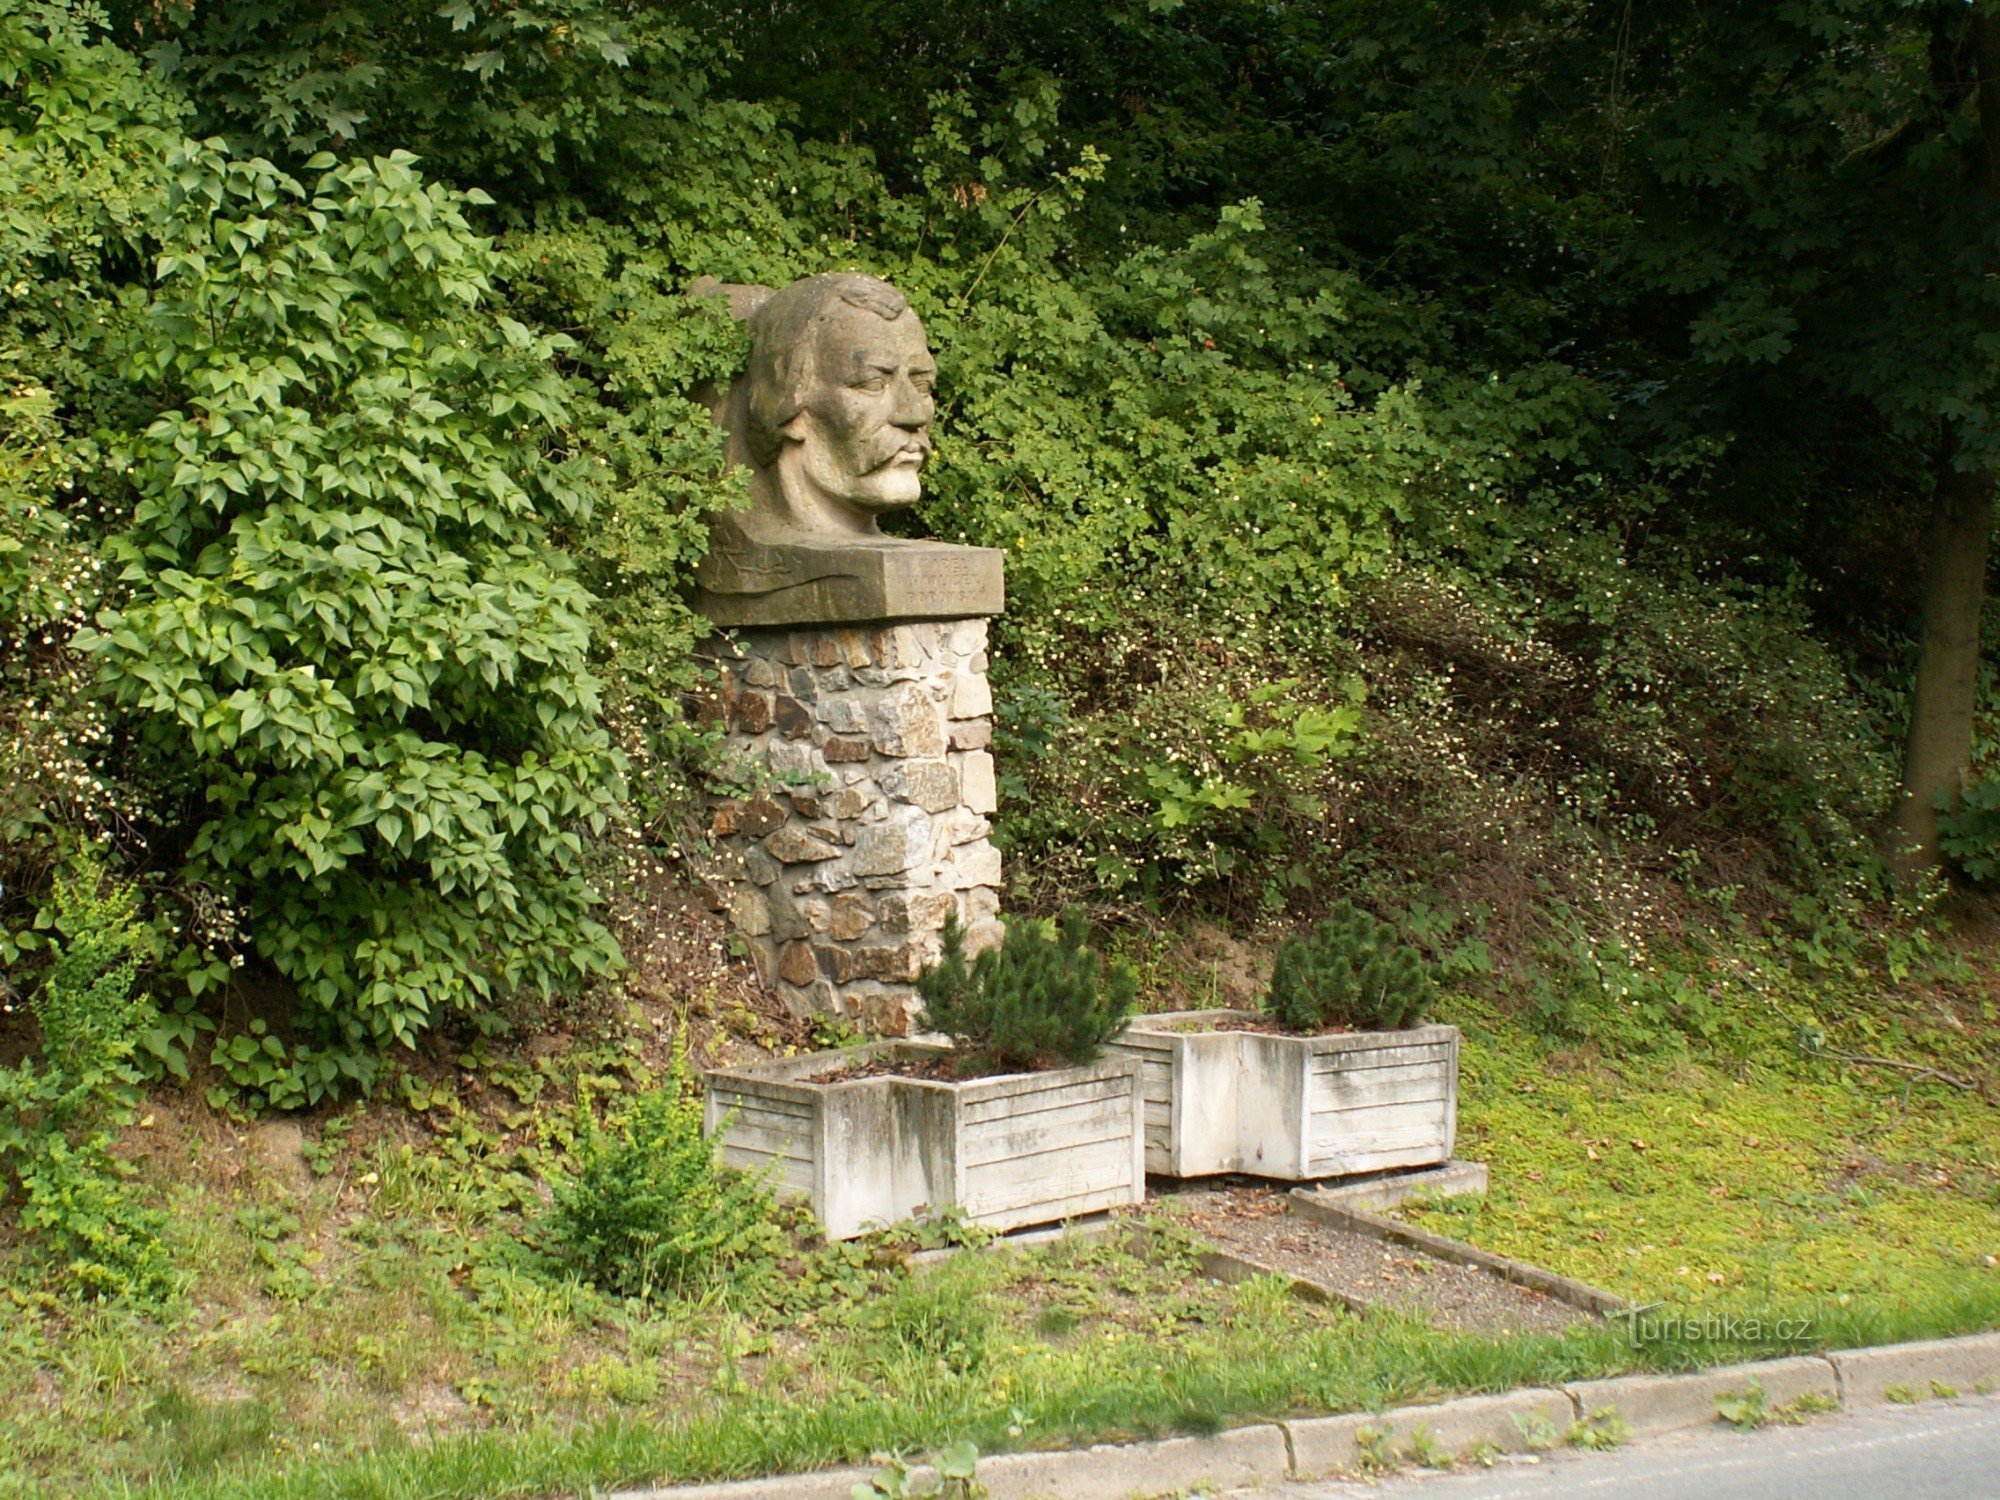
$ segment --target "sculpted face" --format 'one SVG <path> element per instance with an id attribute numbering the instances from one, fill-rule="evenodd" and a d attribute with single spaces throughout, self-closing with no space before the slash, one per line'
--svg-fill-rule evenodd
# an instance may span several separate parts
<path id="1" fill-rule="evenodd" d="M 875 513 L 913 504 L 920 498 L 920 473 L 931 452 L 929 429 L 936 407 L 931 393 L 937 370 L 916 313 L 906 309 L 890 320 L 846 301 L 836 301 L 819 316 L 812 331 L 811 377 L 801 394 L 801 408 L 783 428 L 786 440 L 776 460 L 783 488 L 818 512 L 860 511 L 856 519 L 871 526 Z"/>

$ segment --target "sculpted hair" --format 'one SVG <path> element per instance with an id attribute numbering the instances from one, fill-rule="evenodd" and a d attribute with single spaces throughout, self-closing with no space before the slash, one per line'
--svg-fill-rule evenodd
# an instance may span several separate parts
<path id="1" fill-rule="evenodd" d="M 828 273 L 804 279 L 775 292 L 751 318 L 753 341 L 747 372 L 747 444 L 753 461 L 762 467 L 774 461 L 783 442 L 782 428 L 798 414 L 815 375 L 815 335 L 818 322 L 837 302 L 855 306 L 889 322 L 909 309 L 905 296 L 877 278 L 854 273 Z"/>

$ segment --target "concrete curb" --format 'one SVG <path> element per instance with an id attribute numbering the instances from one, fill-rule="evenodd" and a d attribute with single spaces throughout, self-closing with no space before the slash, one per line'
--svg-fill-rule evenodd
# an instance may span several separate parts
<path id="1" fill-rule="evenodd" d="M 1281 1425 L 1273 1423 L 1232 1429 L 1212 1437 L 1184 1437 L 1137 1444 L 1103 1445 L 1079 1451 L 1010 1454 L 980 1461 L 977 1475 L 992 1500 L 1132 1500 L 1136 1496 L 1180 1493 L 1203 1485 L 1221 1489 L 1273 1483 L 1290 1477 L 1290 1448 Z"/>
<path id="2" fill-rule="evenodd" d="M 1616 1413 L 1638 1438 L 1711 1426 L 1719 1420 L 1716 1403 L 1719 1397 L 1746 1395 L 1753 1385 L 1762 1389 L 1769 1407 L 1778 1407 L 1810 1395 L 1838 1403 L 1839 1388 L 1832 1363 L 1820 1356 L 1801 1356 L 1726 1367 L 1681 1375 L 1624 1377 L 1575 1383 L 1566 1388 L 1577 1403 L 1579 1416 L 1587 1418 L 1605 1409 Z"/>
<path id="3" fill-rule="evenodd" d="M 873 1468 L 849 1468 L 809 1474 L 615 1492 L 611 1500 L 850 1500 L 853 1485 L 870 1483 L 877 1471 Z M 911 1470 L 912 1479 L 932 1480 L 935 1471 L 926 1468 Z"/>
<path id="4" fill-rule="evenodd" d="M 1338 1180 L 1318 1184 L 1312 1191 L 1320 1202 L 1372 1211 L 1395 1207 L 1414 1200 L 1462 1196 L 1486 1196 L 1490 1187 L 1490 1172 L 1486 1162 L 1453 1158 L 1438 1166 L 1400 1170 L 1354 1180 Z"/>
<path id="5" fill-rule="evenodd" d="M 1891 1387 L 1905 1401 L 1949 1393 L 1963 1395 L 2000 1386 L 2000 1332 L 1837 1352 L 1828 1356 L 1838 1376 L 1843 1404 L 1883 1404 L 1891 1401 Z"/>
<path id="6" fill-rule="evenodd" d="M 1761 1388 L 1770 1408 L 1813 1395 L 1843 1410 L 2000 1388 L 2000 1331 L 1945 1339 L 1754 1362 L 1679 1375 L 1634 1375 L 1366 1413 L 1252 1424 L 1208 1437 L 1186 1437 L 1075 1450 L 996 1455 L 981 1461 L 978 1475 L 993 1500 L 1151 1500 L 1204 1486 L 1225 1490 L 1352 1471 L 1382 1460 L 1408 1461 L 1419 1450 L 1448 1457 L 1559 1446 L 1575 1422 L 1609 1408 L 1640 1437 L 1710 1426 L 1720 1420 L 1715 1400 Z M 619 1492 L 612 1500 L 848 1500 L 852 1486 L 869 1482 L 874 1470 L 845 1469 L 797 1476 Z"/>
<path id="7" fill-rule="evenodd" d="M 1519 1452 L 1561 1444 L 1575 1419 L 1576 1408 L 1565 1391 L 1529 1388 L 1495 1396 L 1479 1396 L 1373 1414 L 1352 1414 L 1287 1423 L 1293 1446 L 1293 1478 L 1316 1479 L 1335 1473 L 1356 1471 L 1371 1461 L 1420 1459 L 1423 1450 L 1456 1458 L 1484 1448 L 1497 1452 Z"/>

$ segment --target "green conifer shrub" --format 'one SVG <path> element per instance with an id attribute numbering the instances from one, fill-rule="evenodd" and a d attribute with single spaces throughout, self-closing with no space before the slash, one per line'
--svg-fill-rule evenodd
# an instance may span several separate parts
<path id="1" fill-rule="evenodd" d="M 1288 938 L 1279 948 L 1264 1009 L 1289 1031 L 1311 1032 L 1337 1028 L 1360 1030 L 1394 1030 L 1416 1025 L 1434 998 L 1434 982 L 1418 950 L 1397 942 L 1392 928 L 1352 904 L 1343 903 L 1308 936 Z"/>
<path id="2" fill-rule="evenodd" d="M 587 1106 L 580 1108 L 574 1170 L 554 1180 L 546 1225 L 557 1260 L 587 1281 L 612 1295 L 644 1297 L 659 1292 L 676 1293 L 724 1279 L 777 1233 L 767 1178 L 722 1166 L 715 1141 L 704 1134 L 701 1094 L 690 1079 L 684 1054 L 677 1053 L 661 1085 L 642 1093 L 614 1118 L 601 1126 Z"/>
<path id="3" fill-rule="evenodd" d="M 1053 937 L 1039 923 L 1009 922 L 1003 942 L 966 961 L 962 931 L 955 916 L 947 920 L 942 957 L 920 975 L 917 986 L 924 1003 L 920 1028 L 949 1034 L 963 1051 L 968 1071 L 1004 1072 L 1089 1063 L 1104 1043 L 1123 1030 L 1136 1000 L 1136 979 L 1126 965 L 1106 962 L 1087 942 L 1087 923 L 1079 910 L 1065 912 Z"/>

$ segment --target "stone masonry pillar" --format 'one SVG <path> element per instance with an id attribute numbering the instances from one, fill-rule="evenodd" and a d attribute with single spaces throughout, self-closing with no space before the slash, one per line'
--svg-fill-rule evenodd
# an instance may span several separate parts
<path id="1" fill-rule="evenodd" d="M 712 812 L 713 882 L 762 974 L 796 1012 L 840 1014 L 891 1036 L 906 1033 L 918 1007 L 914 982 L 923 966 L 938 957 L 946 916 L 956 911 L 973 953 L 997 941 L 1001 860 L 989 837 L 996 800 L 985 618 L 862 626 L 740 626 L 711 638 L 700 651 L 715 671 L 731 750 L 771 783 L 749 799 L 720 803 Z"/>

